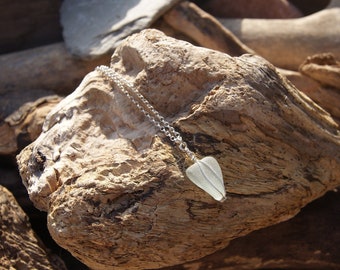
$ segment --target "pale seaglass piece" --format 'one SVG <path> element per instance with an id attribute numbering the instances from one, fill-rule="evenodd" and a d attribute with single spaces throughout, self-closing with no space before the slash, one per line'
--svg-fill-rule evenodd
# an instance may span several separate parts
<path id="1" fill-rule="evenodd" d="M 186 174 L 191 181 L 196 185 L 205 191 L 212 196 L 215 200 L 223 202 L 226 198 L 226 193 L 224 185 L 222 172 L 220 167 L 216 159 L 210 156 L 198 160 L 192 165 L 186 169 Z"/>
<path id="2" fill-rule="evenodd" d="M 171 7 L 179 1 L 177 0 L 161 0 L 153 1 L 143 0 L 139 1 L 131 0 L 124 1 L 112 0 L 95 1 L 87 0 L 77 1 L 67 0 L 63 2 L 61 9 L 61 23 L 63 27 L 63 36 L 67 47 L 71 53 L 84 58 L 91 58 L 102 55 L 110 51 L 113 51 L 124 38 L 149 26 Z"/>

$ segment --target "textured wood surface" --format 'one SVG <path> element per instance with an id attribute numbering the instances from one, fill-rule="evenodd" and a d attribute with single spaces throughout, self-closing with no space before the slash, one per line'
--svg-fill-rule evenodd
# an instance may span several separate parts
<path id="1" fill-rule="evenodd" d="M 226 248 L 216 252 L 199 260 L 182 264 L 171 267 L 162 268 L 162 270 L 185 270 L 189 269 L 202 270 L 210 269 L 227 270 L 235 270 L 274 269 L 319 269 L 336 270 L 340 268 L 339 246 L 340 244 L 340 231 L 335 229 L 340 222 L 340 218 L 339 214 L 340 210 L 340 197 L 338 192 L 331 191 L 321 198 L 314 201 L 301 210 L 299 214 L 292 219 L 278 224 L 255 231 L 245 236 L 232 240 Z"/>
<path id="2" fill-rule="evenodd" d="M 191 183 L 183 174 L 186 162 L 167 140 L 158 135 L 157 131 L 115 86 L 96 72 L 89 73 L 78 88 L 54 108 L 45 121 L 42 134 L 18 156 L 19 170 L 32 200 L 38 208 L 48 212 L 48 224 L 51 235 L 57 242 L 90 267 L 96 269 L 128 269 L 155 268 L 172 265 L 200 258 L 224 247 L 233 239 L 255 230 L 281 222 L 295 216 L 303 206 L 340 184 L 340 139 L 338 127 L 329 115 L 277 73 L 273 66 L 260 57 L 248 55 L 237 57 L 198 47 L 168 37 L 155 30 L 146 30 L 127 39 L 116 51 L 112 58 L 111 66 L 138 89 L 182 134 L 191 149 L 201 156 L 212 155 L 220 162 L 224 176 L 228 199 L 223 203 L 218 203 Z"/>
<path id="3" fill-rule="evenodd" d="M 61 259 L 54 255 L 48 253 L 41 241 L 32 230 L 27 216 L 20 207 L 12 194 L 7 189 L 0 185 L 0 226 L 1 230 L 0 239 L 0 269 L 33 269 L 50 270 L 54 269 L 59 270 L 67 270 Z"/>
<path id="4" fill-rule="evenodd" d="M 226 28 L 215 18 L 201 9 L 193 3 L 188 1 L 184 1 L 177 5 L 163 16 L 164 20 L 172 27 L 179 32 L 184 34 L 191 38 L 200 45 L 204 47 L 224 52 L 232 56 L 238 56 L 247 53 L 254 53 L 254 51 L 241 42 L 233 33 Z"/>
<path id="5" fill-rule="evenodd" d="M 34 101 L 29 102 L 25 102 L 25 98 L 34 96 L 34 91 L 29 91 L 29 94 L 24 96 L 16 95 L 11 92 L 12 95 L 6 96 L 6 94 L 0 102 L 3 105 L 0 113 L 6 116 L 3 120 L 0 116 L 0 155 L 14 155 L 17 153 L 34 140 L 40 135 L 42 126 L 46 116 L 48 113 L 62 98 L 55 95 L 42 97 Z M 18 100 L 18 102 L 24 102 L 20 107 L 15 109 L 15 102 L 10 102 L 13 100 Z M 8 104 L 12 104 L 12 106 L 5 106 Z M 42 91 L 38 91 L 40 95 Z M 11 112 L 13 108 L 15 111 Z"/>

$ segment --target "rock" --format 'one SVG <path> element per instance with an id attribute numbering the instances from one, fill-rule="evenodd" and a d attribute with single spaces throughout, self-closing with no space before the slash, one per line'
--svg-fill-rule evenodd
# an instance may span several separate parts
<path id="1" fill-rule="evenodd" d="M 122 40 L 133 33 L 137 32 L 148 27 L 154 22 L 168 9 L 180 0 L 160 0 L 151 2 L 147 0 L 138 1 L 132 0 L 121 1 L 111 0 L 100 1 L 100 5 L 96 2 L 88 0 L 79 2 L 80 1 L 65 0 L 62 5 L 61 12 L 61 21 L 63 28 L 63 36 L 68 49 L 73 54 L 83 58 L 94 58 L 113 51 Z"/>
<path id="2" fill-rule="evenodd" d="M 110 55 L 105 55 L 98 59 L 90 61 L 83 61 L 72 56 L 65 48 L 63 42 L 54 44 L 0 56 L 0 94 L 3 95 L 13 91 L 19 92 L 23 96 L 30 94 L 30 91 L 43 89 L 47 91 L 53 91 L 58 94 L 65 95 L 70 94 L 80 82 L 83 76 L 99 64 L 106 62 L 110 59 Z"/>
<path id="3" fill-rule="evenodd" d="M 309 56 L 321 53 L 332 53 L 336 59 L 340 59 L 340 28 L 335 26 L 340 25 L 340 8 L 333 8 L 324 10 L 302 18 L 294 19 L 275 19 L 271 20 L 261 19 L 218 19 L 222 24 L 232 32 L 245 44 L 276 66 L 291 70 L 298 70 L 298 68 L 305 60 Z"/>
<path id="4" fill-rule="evenodd" d="M 22 210 L 11 193 L 4 187 L 0 186 L 0 223 L 1 227 L 0 242 L 1 255 L 0 260 L 0 269 L 44 269 L 49 270 L 53 269 L 60 270 L 67 269 L 61 259 L 55 255 L 49 254 L 44 246 L 32 230 L 28 218 Z"/>
<path id="5" fill-rule="evenodd" d="M 157 30 L 147 30 L 130 37 L 119 46 L 112 57 L 111 67 L 138 89 L 162 115 L 180 131 L 188 145 L 199 157 L 210 155 L 218 159 L 223 172 L 228 198 L 224 203 L 217 202 L 185 178 L 184 171 L 188 164 L 182 154 L 174 148 L 168 140 L 158 135 L 157 131 L 116 86 L 96 71 L 87 75 L 77 89 L 54 108 L 46 119 L 42 134 L 19 154 L 17 158 L 21 176 L 36 207 L 48 212 L 48 228 L 55 241 L 92 269 L 140 269 L 165 267 L 201 258 L 227 246 L 230 241 L 254 231 L 289 219 L 298 213 L 302 207 L 340 185 L 340 136 L 338 127 L 328 114 L 278 74 L 273 66 L 260 57 L 248 55 L 234 57 L 167 37 Z"/>
<path id="6" fill-rule="evenodd" d="M 218 17 L 227 18 L 268 18 L 266 19 L 281 18 L 283 19 L 288 18 L 293 18 L 302 17 L 303 14 L 293 5 L 289 1 L 285 0 L 276 0 L 272 1 L 260 0 L 240 0 L 236 1 L 230 0 L 211 0 L 207 1 L 200 1 L 199 6 L 206 11 L 214 16 Z"/>

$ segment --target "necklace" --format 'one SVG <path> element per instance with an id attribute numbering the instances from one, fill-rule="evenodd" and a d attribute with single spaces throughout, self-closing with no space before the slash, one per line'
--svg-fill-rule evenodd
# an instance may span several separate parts
<path id="1" fill-rule="evenodd" d="M 186 174 L 191 181 L 210 195 L 216 200 L 221 202 L 226 199 L 226 195 L 222 173 L 221 169 L 217 161 L 214 157 L 208 156 L 201 159 L 198 159 L 195 154 L 191 151 L 183 140 L 179 132 L 175 130 L 173 126 L 167 121 L 160 114 L 149 102 L 132 84 L 122 77 L 112 69 L 106 66 L 103 65 L 96 67 L 96 70 L 106 77 L 116 85 L 120 91 L 126 95 L 129 99 L 145 116 L 152 123 L 166 136 L 173 142 L 178 149 L 189 157 L 193 164 L 186 169 Z"/>

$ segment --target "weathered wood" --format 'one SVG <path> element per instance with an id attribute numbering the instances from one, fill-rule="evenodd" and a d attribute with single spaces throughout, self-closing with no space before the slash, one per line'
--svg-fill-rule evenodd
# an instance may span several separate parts
<path id="1" fill-rule="evenodd" d="M 274 19 L 270 20 L 262 19 L 220 19 L 218 20 L 245 44 L 276 66 L 291 70 L 298 70 L 298 68 L 305 60 L 309 56 L 320 53 L 333 53 L 336 59 L 340 59 L 340 28 L 335 26 L 340 25 L 340 8 L 333 8 L 324 10 L 308 16 L 296 19 Z"/>
<path id="2" fill-rule="evenodd" d="M 291 82 L 292 82 L 294 86 L 298 89 L 303 92 L 314 91 L 320 88 L 320 84 L 314 80 L 304 75 L 297 71 L 294 71 L 277 68 L 277 71 L 284 76 Z"/>
<path id="3" fill-rule="evenodd" d="M 0 239 L 0 269 L 33 269 L 52 270 L 50 269 L 62 270 L 66 268 L 62 260 L 56 255 L 49 254 L 43 244 L 37 237 L 31 228 L 28 218 L 16 201 L 14 197 L 7 189 L 0 185 L 0 224 L 1 228 Z"/>
<path id="4" fill-rule="evenodd" d="M 292 82 L 294 86 L 304 93 L 324 109 L 329 112 L 335 121 L 340 125 L 340 106 L 339 108 L 340 100 L 340 95 L 339 91 L 334 88 L 321 85 L 320 83 L 313 79 L 304 75 L 299 72 L 280 69 L 277 70 L 283 75 L 286 76 L 288 80 Z M 320 77 L 320 75 L 317 76 Z"/>
<path id="5" fill-rule="evenodd" d="M 324 87 L 320 86 L 316 88 L 305 89 L 304 93 L 305 93 L 318 104 L 321 106 L 331 114 L 335 121 L 340 125 L 340 106 L 339 108 L 340 100 L 340 92 L 333 88 Z"/>
<path id="6" fill-rule="evenodd" d="M 269 1 L 263 0 L 237 0 L 239 1 L 231 0 L 212 0 L 206 1 L 197 1 L 200 7 L 205 10 L 209 13 L 216 17 L 229 18 L 266 18 L 270 19 L 277 18 L 292 18 L 301 17 L 304 15 L 296 7 L 287 0 L 273 0 Z"/>
<path id="7" fill-rule="evenodd" d="M 185 1 L 177 5 L 163 16 L 164 20 L 172 27 L 178 31 L 185 34 L 192 39 L 196 41 L 199 45 L 227 53 L 233 56 L 238 56 L 245 53 L 254 53 L 254 51 L 245 45 L 231 32 L 227 29 L 215 18 L 201 9 L 193 3 Z"/>
<path id="8" fill-rule="evenodd" d="M 90 267 L 96 269 L 129 269 L 156 268 L 177 264 L 200 258 L 224 247 L 233 239 L 247 234 L 252 231 L 284 221 L 294 216 L 304 206 L 340 184 L 340 137 L 338 127 L 326 112 L 301 93 L 276 72 L 273 66 L 260 57 L 247 55 L 234 58 L 219 52 L 193 46 L 188 43 L 170 38 L 155 30 L 146 30 L 129 38 L 118 47 L 112 58 L 111 66 L 138 89 L 182 134 L 191 149 L 200 156 L 213 155 L 221 165 L 229 198 L 223 203 L 218 203 L 184 177 L 185 160 L 166 139 L 157 136 L 157 131 L 116 87 L 96 72 L 89 73 L 77 89 L 54 108 L 44 123 L 43 132 L 36 141 L 23 150 L 18 157 L 19 169 L 31 199 L 38 208 L 48 212 L 48 224 L 51 235 L 57 242 Z"/>
<path id="9" fill-rule="evenodd" d="M 0 128 L 0 155 L 8 155 L 15 154 L 37 138 L 41 132 L 41 128 L 47 114 L 62 98 L 54 95 L 50 96 L 42 97 L 34 101 L 25 103 L 15 111 L 1 121 Z M 14 99 L 15 95 L 11 95 L 9 99 L 3 98 L 0 103 L 16 103 L 10 98 Z M 1 108 L 5 109 L 4 114 L 5 116 L 7 113 L 6 106 Z"/>
<path id="10" fill-rule="evenodd" d="M 328 194 L 306 206 L 297 216 L 285 222 L 253 232 L 246 236 L 232 240 L 228 247 L 211 255 L 205 257 L 199 260 L 172 267 L 162 268 L 162 270 L 185 270 L 189 269 L 202 270 L 211 269 L 228 270 L 280 269 L 317 269 L 338 270 L 340 267 L 339 249 L 340 245 L 340 232 L 336 229 L 340 222 L 340 194 L 337 192 L 329 192 Z"/>
<path id="11" fill-rule="evenodd" d="M 0 56 L 0 93 L 1 95 L 10 91 L 21 91 L 22 95 L 27 95 L 27 91 L 31 89 L 43 89 L 47 91 L 53 91 L 58 94 L 65 95 L 70 94 L 80 82 L 83 76 L 99 64 L 107 61 L 111 56 L 105 55 L 95 60 L 86 61 L 76 58 L 67 51 L 63 43 L 54 44 Z"/>
<path id="12" fill-rule="evenodd" d="M 213 17 L 202 10 L 194 4 L 189 2 L 182 2 L 163 16 L 164 19 L 167 24 L 158 24 L 157 27 L 171 36 L 186 40 L 193 41 L 202 46 L 224 52 L 234 56 L 240 55 L 244 53 L 255 53 L 245 45 L 231 32 L 222 25 Z M 305 93 L 326 110 L 334 117 L 337 122 L 339 121 L 338 104 L 339 99 L 338 94 L 328 87 L 324 87 L 317 82 L 317 77 L 323 77 L 321 83 L 325 85 L 339 85 L 338 78 L 338 69 L 334 56 L 328 58 L 328 62 L 323 61 L 324 66 L 327 62 L 333 66 L 327 67 L 316 67 L 309 59 L 301 65 L 300 70 L 303 74 L 308 75 L 311 79 L 295 71 L 283 69 L 279 69 L 281 74 L 285 75 L 297 88 Z M 273 57 L 282 57 L 286 61 L 291 61 L 286 59 L 288 45 L 280 53 L 270 52 Z M 289 36 L 291 29 L 287 28 L 285 35 Z M 268 20 L 261 20 L 265 25 L 269 24 Z M 185 34 L 187 36 L 179 36 L 178 32 Z M 336 48 L 337 41 L 336 39 L 333 44 Z M 171 30 L 167 25 L 172 26 Z M 266 49 L 264 45 L 261 49 Z M 331 54 L 322 54 L 326 56 Z M 275 62 L 277 60 L 270 58 Z M 283 25 L 283 21 L 279 22 Z M 296 35 L 296 39 L 300 38 Z M 294 69 L 298 69 L 295 65 Z M 295 55 L 293 58 L 296 59 Z"/>
<path id="13" fill-rule="evenodd" d="M 340 93 L 340 62 L 335 59 L 334 55 L 327 53 L 323 53 L 325 54 L 321 54 L 310 56 L 304 61 L 299 68 L 300 72 L 305 75 L 317 81 L 323 85 L 332 87 L 338 89 Z"/>

